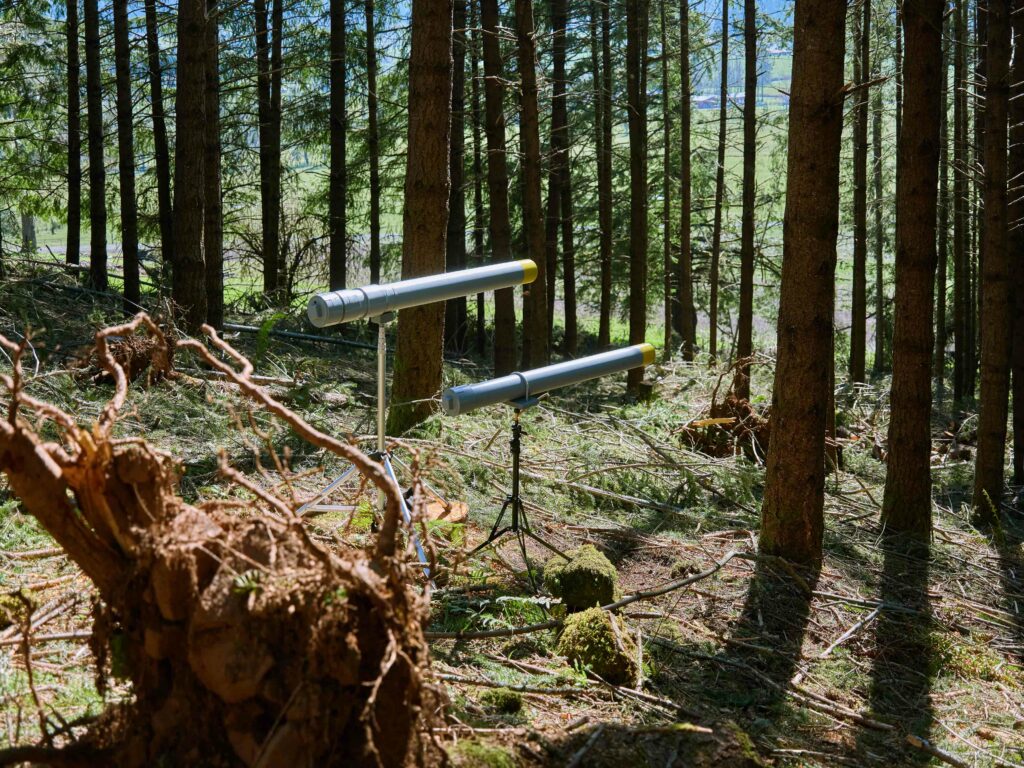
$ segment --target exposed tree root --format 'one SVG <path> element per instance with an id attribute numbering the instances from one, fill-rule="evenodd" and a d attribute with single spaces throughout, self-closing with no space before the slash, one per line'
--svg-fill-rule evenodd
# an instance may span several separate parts
<path id="1" fill-rule="evenodd" d="M 177 493 L 178 467 L 173 457 L 137 439 L 113 439 L 110 431 L 125 401 L 129 374 L 108 345 L 109 337 L 134 338 L 140 328 L 148 329 L 160 354 L 171 360 L 163 335 L 146 315 L 138 315 L 132 322 L 97 333 L 95 358 L 115 385 L 114 394 L 94 426 L 80 427 L 71 416 L 23 393 L 19 358 L 25 347 L 0 338 L 16 362 L 14 374 L 0 379 L 11 395 L 7 418 L 0 422 L 0 467 L 28 513 L 35 515 L 96 585 L 100 594 L 92 641 L 102 683 L 111 669 L 126 670 L 134 694 L 130 702 L 110 708 L 68 759 L 90 747 L 116 765 L 398 766 L 423 762 L 423 729 L 427 649 L 420 626 L 427 609 L 397 548 L 399 519 L 396 492 L 375 463 L 351 446 L 321 434 L 250 381 L 251 365 L 207 328 L 212 344 L 234 363 L 229 366 L 196 341 L 180 343 L 229 376 L 247 396 L 291 426 L 299 435 L 354 462 L 388 497 L 385 520 L 375 553 L 334 555 L 311 540 L 287 503 L 263 495 L 254 500 L 250 516 L 231 515 L 214 501 L 190 506 Z M 62 432 L 62 444 L 41 442 L 39 424 L 53 420 Z M 20 753 L 19 759 L 62 762 L 54 752 Z"/>

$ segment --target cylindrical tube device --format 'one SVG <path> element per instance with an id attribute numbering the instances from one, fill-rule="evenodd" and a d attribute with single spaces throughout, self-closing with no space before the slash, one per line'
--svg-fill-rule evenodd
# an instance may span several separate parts
<path id="1" fill-rule="evenodd" d="M 412 279 L 381 285 L 373 284 L 359 288 L 328 292 L 315 295 L 308 304 L 307 314 L 310 321 L 315 327 L 324 327 L 381 315 L 412 307 L 533 282 L 537 275 L 537 266 L 533 260 L 520 260 Z"/>
<path id="2" fill-rule="evenodd" d="M 522 400 L 565 386 L 651 364 L 655 361 L 655 350 L 652 345 L 645 343 L 523 372 L 518 372 L 487 381 L 462 385 L 445 390 L 442 396 L 442 407 L 447 415 L 456 416 L 487 406 L 504 402 Z"/>

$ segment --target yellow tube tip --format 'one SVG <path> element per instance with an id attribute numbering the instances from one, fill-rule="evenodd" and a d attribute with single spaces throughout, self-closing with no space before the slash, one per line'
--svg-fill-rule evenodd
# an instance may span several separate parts
<path id="1" fill-rule="evenodd" d="M 528 284 L 534 282 L 538 274 L 538 268 L 536 263 L 531 259 L 524 259 L 519 261 L 524 271 L 524 275 L 523 284 Z"/>
<path id="2" fill-rule="evenodd" d="M 649 343 L 644 343 L 639 345 L 643 356 L 643 365 L 646 366 L 654 364 L 656 357 L 656 351 L 654 346 Z"/>

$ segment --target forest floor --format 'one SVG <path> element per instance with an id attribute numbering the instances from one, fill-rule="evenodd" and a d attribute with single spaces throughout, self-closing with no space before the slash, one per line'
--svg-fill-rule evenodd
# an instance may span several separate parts
<path id="1" fill-rule="evenodd" d="M 674 362 L 649 369 L 655 388 L 650 402 L 629 402 L 618 379 L 557 392 L 523 414 L 523 493 L 534 532 L 562 551 L 592 543 L 616 565 L 622 596 L 686 580 L 691 583 L 622 608 L 626 629 L 640 640 L 641 679 L 615 686 L 557 655 L 557 629 L 510 633 L 564 615 L 556 600 L 534 594 L 513 538 L 472 558 L 465 551 L 485 538 L 509 489 L 509 409 L 499 406 L 454 419 L 437 416 L 396 444 L 396 455 L 416 460 L 430 486 L 468 505 L 468 522 L 431 524 L 431 545 L 446 575 L 432 596 L 433 674 L 451 701 L 445 726 L 433 733 L 459 766 L 777 765 L 781 766 L 1024 765 L 1024 515 L 1007 507 L 1003 527 L 992 534 L 975 531 L 961 502 L 970 489 L 972 416 L 946 414 L 934 422 L 934 536 L 928 550 L 896 546 L 883 537 L 879 520 L 887 414 L 886 384 L 841 387 L 837 396 L 843 465 L 826 480 L 825 562 L 815 575 L 755 555 L 764 471 L 758 460 L 765 446 L 735 445 L 720 425 L 694 426 L 725 393 L 729 380 L 703 365 Z M 100 697 L 90 648 L 91 587 L 0 483 L 0 745 L 33 742 L 44 719 L 50 734 L 73 734 L 126 689 L 115 685 Z M 133 388 L 119 434 L 143 437 L 181 459 L 185 498 L 236 495 L 219 476 L 217 453 L 222 447 L 233 465 L 264 483 L 306 499 L 343 467 L 246 408 L 227 384 L 179 356 L 177 380 Z M 111 390 L 68 371 L 97 328 L 117 317 L 115 302 L 79 291 L 60 275 L 20 275 L 0 285 L 0 333 L 34 329 L 28 391 L 88 421 L 97 415 Z M 271 392 L 317 426 L 337 434 L 368 435 L 374 427 L 375 361 L 371 350 L 273 337 L 265 332 L 232 340 L 252 359 Z M 308 520 L 313 535 L 324 542 L 370 542 L 368 503 L 355 515 L 331 513 Z M 446 385 L 488 377 L 485 368 L 468 361 L 445 367 Z M 686 436 L 709 432 L 717 458 L 701 453 Z M 755 375 L 755 394 L 771 389 L 770 360 Z M 538 570 L 550 554 L 531 540 L 527 556 Z M 18 590 L 34 605 L 27 638 Z M 291 468 L 283 476 L 275 455 Z"/>

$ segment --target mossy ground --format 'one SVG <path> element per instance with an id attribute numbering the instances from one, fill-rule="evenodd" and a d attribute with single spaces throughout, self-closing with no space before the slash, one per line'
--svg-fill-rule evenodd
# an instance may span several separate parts
<path id="1" fill-rule="evenodd" d="M 885 465 L 872 455 L 872 443 L 886 437 L 885 381 L 839 389 L 840 418 L 853 437 L 843 440 L 845 469 L 827 478 L 825 561 L 811 593 L 773 581 L 771 565 L 738 560 L 694 587 L 628 606 L 625 620 L 643 636 L 644 693 L 674 708 L 614 694 L 558 657 L 555 630 L 508 638 L 434 642 L 434 669 L 460 678 L 446 683 L 456 717 L 518 765 L 563 765 L 603 725 L 584 765 L 626 765 L 707 764 L 716 754 L 738 766 L 743 749 L 714 746 L 734 721 L 760 755 L 780 766 L 927 765 L 930 758 L 906 746 L 905 734 L 914 733 L 968 764 L 1024 763 L 1024 530 L 1019 511 L 1006 513 L 1001 541 L 971 528 L 964 502 L 971 489 L 972 465 L 935 454 L 935 534 L 927 559 L 904 556 L 883 546 L 878 519 Z M 622 380 L 607 380 L 557 393 L 525 414 L 523 494 L 534 531 L 564 550 L 595 543 L 616 566 L 623 595 L 702 570 L 731 549 L 754 550 L 764 470 L 743 457 L 708 459 L 680 445 L 678 428 L 703 413 L 718 378 L 703 362 L 654 367 L 650 375 L 659 381 L 652 403 L 635 403 L 624 397 Z M 216 451 L 223 446 L 232 464 L 266 486 L 282 483 L 270 447 L 298 473 L 288 481 L 300 501 L 343 468 L 286 432 L 265 431 L 270 421 L 254 413 L 255 434 L 242 403 L 226 386 L 184 358 L 177 363 L 193 380 L 133 388 L 119 435 L 144 437 L 182 458 L 184 493 L 245 498 L 218 477 Z M 43 612 L 56 612 L 37 631 L 32 660 L 36 688 L 46 708 L 67 721 L 91 717 L 102 707 L 85 643 L 91 609 L 88 583 L 61 556 L 44 552 L 54 545 L 18 508 L 0 481 L 0 592 L 31 589 Z M 117 316 L 116 304 L 16 279 L 0 286 L 0 332 L 33 328 L 38 367 L 31 363 L 29 392 L 87 418 L 97 415 L 111 390 L 66 376 L 61 369 L 94 330 Z M 508 490 L 510 411 L 495 407 L 458 419 L 434 418 L 401 440 L 399 454 L 410 460 L 415 452 L 432 486 L 470 505 L 466 544 L 481 542 Z M 256 373 L 281 380 L 268 388 L 317 425 L 342 436 L 373 433 L 374 355 L 366 350 L 273 339 L 260 351 L 253 336 L 233 341 L 259 357 Z M 546 598 L 529 593 L 514 545 L 460 561 L 461 541 L 435 544 L 442 561 L 456 565 L 433 602 L 433 629 L 474 631 L 544 622 L 558 613 Z M 39 732 L 19 645 L 0 644 L 0 744 L 32 742 Z M 348 515 L 328 515 L 310 520 L 311 536 L 359 547 L 374 540 L 365 512 L 349 524 Z M 795 697 L 796 687 L 897 728 L 885 733 L 810 708 Z M 481 706 L 479 678 L 522 692 L 523 709 L 514 719 Z M 445 367 L 445 385 L 489 377 L 484 364 Z M 889 607 L 830 653 L 823 651 L 881 602 Z M 952 413 L 946 400 L 935 420 L 936 447 L 951 417 L 970 428 L 970 414 Z M 770 368 L 755 369 L 754 396 L 764 402 L 772 384 Z M 717 735 L 681 734 L 667 727 L 682 720 L 712 729 Z M 466 744 L 467 730 L 453 720 L 442 745 Z M 529 557 L 541 563 L 550 553 L 531 542 Z M 258 327 L 260 317 L 235 318 Z M 107 699 L 131 694 L 114 688 Z M 0 642 L 16 635 L 0 628 Z"/>
<path id="2" fill-rule="evenodd" d="M 586 544 L 567 553 L 568 560 L 558 554 L 552 555 L 544 566 L 544 585 L 549 592 L 562 600 L 563 604 L 571 611 L 578 611 L 596 606 L 607 605 L 615 599 L 618 577 L 616 569 L 608 559 L 592 545 Z"/>

